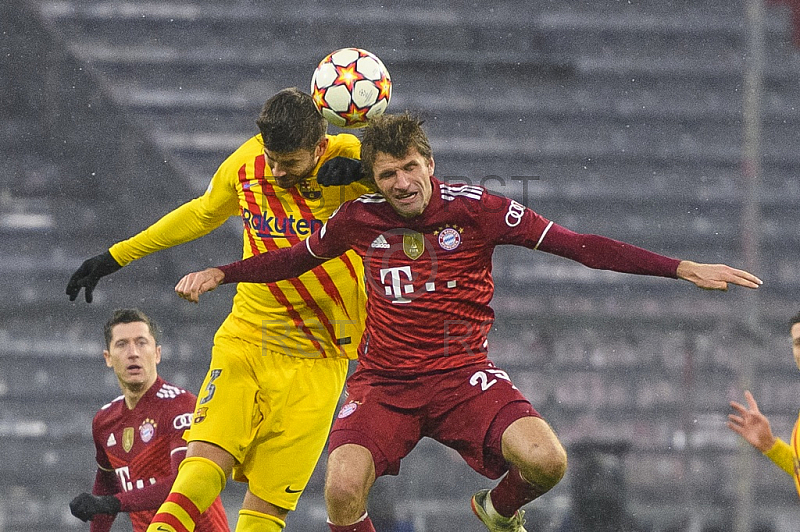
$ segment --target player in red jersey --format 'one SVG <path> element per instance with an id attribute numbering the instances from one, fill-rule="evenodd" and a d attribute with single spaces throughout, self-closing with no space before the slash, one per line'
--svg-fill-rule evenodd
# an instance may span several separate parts
<path id="1" fill-rule="evenodd" d="M 672 259 L 603 236 L 578 234 L 554 223 L 513 200 L 494 195 L 477 186 L 452 186 L 435 179 L 433 153 L 419 121 L 408 115 L 376 117 L 364 130 L 361 155 L 365 174 L 372 176 L 380 194 L 371 194 L 343 204 L 320 230 L 292 249 L 186 275 L 176 286 L 177 293 L 191 302 L 223 282 L 271 282 L 296 275 L 352 248 L 363 258 L 368 296 L 365 334 L 360 345 L 358 369 L 347 381 L 348 397 L 332 427 L 325 493 L 332 532 L 374 532 L 366 510 L 367 495 L 377 475 L 398 474 L 400 462 L 425 435 L 456 449 L 472 468 L 493 480 L 506 474 L 495 488 L 476 493 L 471 508 L 490 531 L 524 532 L 521 507 L 551 489 L 564 476 L 567 453 L 550 427 L 512 383 L 508 375 L 487 359 L 487 335 L 493 324 L 491 258 L 496 245 L 513 244 L 566 257 L 590 267 L 628 273 L 685 279 L 704 289 L 725 290 L 730 283 L 756 289 L 762 282 L 750 273 L 720 264 L 712 265 Z"/>
<path id="2" fill-rule="evenodd" d="M 158 509 L 167 497 L 187 448 L 183 433 L 190 427 L 196 399 L 194 395 L 163 380 L 157 373 L 157 365 L 161 359 L 157 325 L 147 316 L 137 309 L 116 310 L 105 326 L 106 349 L 103 353 L 107 366 L 114 370 L 123 394 L 100 409 L 93 420 L 92 429 L 98 467 L 92 494 L 82 493 L 71 501 L 70 508 L 73 515 L 84 521 L 91 520 L 91 532 L 109 531 L 117 513 L 128 512 L 135 532 L 144 532 Z M 210 508 L 199 517 L 197 531 L 216 532 L 229 530 L 226 513 L 218 497 Z"/>

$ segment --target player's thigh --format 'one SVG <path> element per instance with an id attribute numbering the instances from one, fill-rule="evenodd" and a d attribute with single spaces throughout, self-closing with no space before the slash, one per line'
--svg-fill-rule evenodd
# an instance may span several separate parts
<path id="1" fill-rule="evenodd" d="M 501 434 L 512 424 L 522 417 L 540 416 L 513 383 L 507 373 L 487 360 L 432 376 L 428 385 L 430 397 L 429 410 L 433 413 L 434 421 L 428 425 L 429 436 L 457 451 L 474 470 L 490 478 L 497 478 L 507 471 L 507 462 L 501 454 Z"/>
<path id="2" fill-rule="evenodd" d="M 424 405 L 430 392 L 421 379 L 410 381 L 403 379 L 392 379 L 374 375 L 367 371 L 356 371 L 347 382 L 348 399 L 339 412 L 330 435 L 329 452 L 332 456 L 340 447 L 353 444 L 368 450 L 372 456 L 376 476 L 399 474 L 401 460 L 419 443 L 426 420 Z"/>
<path id="3" fill-rule="evenodd" d="M 231 454 L 237 462 L 241 462 L 253 438 L 254 426 L 261 418 L 256 399 L 260 385 L 252 369 L 253 361 L 260 355 L 260 347 L 232 336 L 216 335 L 214 342 L 210 366 L 199 392 L 193 419 L 193 423 L 188 435 L 188 440 L 204 442 L 217 446 Z"/>
<path id="4" fill-rule="evenodd" d="M 349 362 L 344 359 L 307 359 L 271 353 L 262 353 L 265 365 L 264 370 L 269 369 L 268 382 L 264 383 L 258 399 L 263 418 L 254 428 L 254 440 L 242 464 L 235 469 L 235 478 L 248 480 L 250 491 L 256 496 L 277 506 L 291 510 L 295 508 L 300 495 L 308 483 L 326 443 L 335 410 L 343 388 Z"/>

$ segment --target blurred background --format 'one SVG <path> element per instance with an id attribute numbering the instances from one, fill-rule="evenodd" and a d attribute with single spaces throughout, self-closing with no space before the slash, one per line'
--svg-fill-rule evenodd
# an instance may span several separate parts
<path id="1" fill-rule="evenodd" d="M 334 49 L 356 45 L 379 55 L 392 75 L 394 90 L 389 110 L 421 112 L 433 144 L 438 178 L 485 185 L 572 229 L 624 240 L 670 256 L 746 268 L 766 281 L 759 291 L 702 292 L 685 282 L 598 272 L 556 257 L 519 248 L 499 249 L 495 254 L 496 318 L 490 354 L 556 429 L 572 458 L 563 483 L 527 508 L 529 531 L 797 532 L 800 508 L 792 480 L 724 426 L 729 402 L 751 389 L 779 436 L 788 439 L 800 405 L 800 377 L 791 355 L 787 320 L 800 309 L 800 179 L 800 50 L 793 42 L 794 0 L 764 4 L 760 0 L 428 1 L 241 1 L 4 0 L 0 6 L 0 248 L 0 531 L 89 530 L 68 512 L 68 500 L 91 487 L 95 464 L 89 424 L 97 409 L 120 393 L 115 378 L 102 361 L 102 326 L 114 308 L 137 306 L 158 320 L 164 329 L 162 376 L 197 393 L 208 363 L 213 333 L 229 311 L 233 289 L 225 286 L 194 306 L 181 300 L 171 290 L 183 273 L 241 257 L 241 222 L 235 219 L 205 238 L 146 258 L 101 281 L 92 304 L 67 301 L 65 282 L 82 261 L 143 228 L 171 209 L 203 192 L 219 162 L 256 131 L 255 119 L 264 100 L 287 85 L 307 90 L 316 63 Z M 473 472 L 452 451 L 425 439 L 404 462 L 400 477 L 379 479 L 370 510 L 382 532 L 483 531 L 468 507 L 472 492 L 493 484 Z M 322 489 L 324 457 L 297 511 L 289 517 L 287 530 L 326 530 Z M 244 490 L 232 481 L 223 496 L 233 524 Z M 120 516 L 114 530 L 130 530 L 128 519 Z"/>

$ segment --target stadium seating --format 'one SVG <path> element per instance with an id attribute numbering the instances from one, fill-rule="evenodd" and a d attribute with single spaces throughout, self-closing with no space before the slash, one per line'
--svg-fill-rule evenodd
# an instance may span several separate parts
<path id="1" fill-rule="evenodd" d="M 757 273 L 768 282 L 758 293 L 706 293 L 674 281 L 597 272 L 561 259 L 520 249 L 498 249 L 495 259 L 497 325 L 490 339 L 493 358 L 551 422 L 568 447 L 588 441 L 625 442 L 626 509 L 645 530 L 698 529 L 705 523 L 729 522 L 738 501 L 739 464 L 747 455 L 723 424 L 728 402 L 750 386 L 780 435 L 787 437 L 795 418 L 800 383 L 789 355 L 785 321 L 800 308 L 800 271 L 797 267 L 800 187 L 796 178 L 800 63 L 784 8 L 767 9 L 762 180 L 759 227 L 743 227 L 742 112 L 745 27 L 743 4 L 719 1 L 558 2 L 512 0 L 495 5 L 470 2 L 273 2 L 229 1 L 15 0 L 0 7 L 14 53 L 0 59 L 0 149 L 15 156 L 0 160 L 0 276 L 12 282 L 0 283 L 0 442 L 7 459 L 0 463 L 0 531 L 82 529 L 65 507 L 72 494 L 90 486 L 94 467 L 88 424 L 95 410 L 120 392 L 100 361 L 102 324 L 113 307 L 138 306 L 162 322 L 165 333 L 164 377 L 195 391 L 205 371 L 212 334 L 229 309 L 231 290 L 222 289 L 196 307 L 177 299 L 170 290 L 183 272 L 237 258 L 241 250 L 236 220 L 205 238 L 146 259 L 101 282 L 92 305 L 68 303 L 65 282 L 82 260 L 144 227 L 170 209 L 202 192 L 223 157 L 256 131 L 254 120 L 264 99 L 286 85 L 307 89 L 315 62 L 337 47 L 359 46 L 376 53 L 388 65 L 395 86 L 390 110 L 410 109 L 425 116 L 441 178 L 478 184 L 512 197 L 573 230 L 607 235 L 673 256 L 744 266 L 743 234 L 755 235 L 761 249 Z M 426 440 L 409 456 L 398 479 L 384 479 L 394 511 L 417 531 L 479 530 L 466 503 L 473 490 L 488 485 L 447 450 Z M 752 518 L 786 531 L 797 496 L 785 475 L 760 460 L 754 476 Z M 556 531 L 575 505 L 572 470 L 561 485 L 527 510 L 540 530 Z M 321 530 L 323 460 L 287 530 Z M 233 482 L 224 500 L 234 519 L 242 491 Z"/>

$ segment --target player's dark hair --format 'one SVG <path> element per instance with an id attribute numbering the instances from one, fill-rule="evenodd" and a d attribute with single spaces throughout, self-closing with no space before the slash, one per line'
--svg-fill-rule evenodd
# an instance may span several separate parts
<path id="1" fill-rule="evenodd" d="M 148 327 L 151 334 L 155 338 L 156 346 L 160 344 L 161 331 L 157 323 L 137 308 L 129 308 L 127 309 L 119 309 L 115 310 L 112 316 L 105 324 L 104 329 L 106 348 L 110 347 L 113 327 L 119 324 L 123 324 L 139 322 L 145 323 Z"/>
<path id="2" fill-rule="evenodd" d="M 296 88 L 288 88 L 280 91 L 266 101 L 256 122 L 261 133 L 264 145 L 268 150 L 279 153 L 288 153 L 303 149 L 313 149 L 325 136 L 327 129 L 327 122 L 317 110 L 310 95 L 303 92 Z"/>
<path id="3" fill-rule="evenodd" d="M 793 316 L 790 321 L 790 327 L 798 323 L 800 323 L 800 312 L 799 312 Z"/>
<path id="4" fill-rule="evenodd" d="M 408 112 L 402 114 L 382 115 L 370 120 L 364 130 L 361 146 L 361 161 L 363 166 L 364 174 L 374 179 L 373 170 L 374 162 L 378 153 L 384 153 L 399 159 L 405 157 L 413 148 L 428 161 L 432 158 L 432 150 L 428 139 L 422 127 L 424 121 Z"/>

